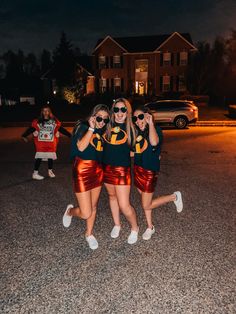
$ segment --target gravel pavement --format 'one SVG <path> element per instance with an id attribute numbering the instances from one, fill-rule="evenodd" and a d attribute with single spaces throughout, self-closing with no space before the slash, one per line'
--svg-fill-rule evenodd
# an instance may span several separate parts
<path id="1" fill-rule="evenodd" d="M 75 201 L 71 185 L 71 165 L 69 161 L 69 139 L 62 138 L 59 145 L 58 159 L 55 164 L 56 178 L 39 181 L 31 181 L 34 151 L 32 142 L 27 144 L 15 139 L 15 135 L 20 134 L 23 129 L 5 130 L 5 140 L 0 141 L 0 202 L 1 270 L 0 313 L 99 313 L 187 313 L 236 313 L 236 160 L 236 128 L 212 127 L 196 127 L 186 130 L 163 130 L 165 139 L 162 156 L 162 167 L 155 195 L 169 194 L 177 190 L 183 191 L 184 211 L 178 215 L 173 204 L 166 205 L 154 211 L 154 222 L 157 231 L 150 241 L 142 241 L 141 234 L 145 229 L 145 222 L 138 193 L 132 188 L 131 200 L 137 212 L 140 226 L 140 239 L 133 247 L 127 244 L 129 228 L 124 219 L 120 238 L 114 240 L 109 237 L 112 226 L 112 221 L 106 192 L 103 190 L 100 198 L 95 233 L 100 246 L 95 252 L 89 249 L 84 238 L 85 223 L 74 218 L 71 227 L 66 230 L 62 225 L 62 216 L 67 204 Z M 42 173 L 46 174 L 46 166 L 42 164 Z"/>

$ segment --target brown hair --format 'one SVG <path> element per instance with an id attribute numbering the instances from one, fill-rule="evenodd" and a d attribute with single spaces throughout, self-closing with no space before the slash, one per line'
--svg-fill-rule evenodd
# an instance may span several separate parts
<path id="1" fill-rule="evenodd" d="M 104 111 L 108 113 L 109 116 L 109 109 L 106 105 L 102 104 L 99 104 L 94 107 L 86 120 L 87 121 L 78 120 L 75 125 L 73 132 L 73 135 L 75 135 L 80 127 L 82 123 L 87 123 L 87 122 L 90 118 L 90 117 L 94 116 L 100 111 Z"/>
<path id="2" fill-rule="evenodd" d="M 146 113 L 150 114 L 152 117 L 154 122 L 154 117 L 152 113 L 149 108 L 141 104 L 140 106 L 140 104 L 136 106 L 133 112 L 133 114 L 137 111 L 141 111 L 145 114 Z M 149 132 L 147 124 L 146 126 L 144 136 L 145 137 L 147 137 Z M 137 125 L 135 124 L 134 123 L 135 127 L 135 129 L 136 137 L 138 134 L 138 129 L 139 129 Z"/>
<path id="3" fill-rule="evenodd" d="M 40 116 L 38 119 L 38 122 L 43 125 L 44 125 L 45 121 L 44 117 L 43 112 L 44 109 L 48 109 L 49 111 L 49 118 L 53 120 L 56 120 L 55 116 L 53 114 L 51 109 L 48 105 L 44 105 L 41 109 Z"/>
<path id="4" fill-rule="evenodd" d="M 130 103 L 127 99 L 123 98 L 119 98 L 115 100 L 112 105 L 110 115 L 110 121 L 107 128 L 107 137 L 109 141 L 111 138 L 111 130 L 115 123 L 115 120 L 114 113 L 113 109 L 118 102 L 122 102 L 125 106 L 127 108 L 127 112 L 126 125 L 126 131 L 128 138 L 128 140 L 127 141 L 129 146 L 133 146 L 134 145 L 135 137 L 135 129 L 132 120 L 132 108 Z"/>

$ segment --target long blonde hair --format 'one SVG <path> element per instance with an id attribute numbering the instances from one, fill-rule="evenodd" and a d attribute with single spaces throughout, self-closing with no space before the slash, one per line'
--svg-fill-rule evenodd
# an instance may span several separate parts
<path id="1" fill-rule="evenodd" d="M 122 102 L 125 106 L 127 109 L 127 117 L 125 122 L 126 124 L 126 132 L 128 137 L 127 141 L 129 146 L 133 146 L 135 141 L 135 129 L 132 120 L 132 108 L 130 103 L 127 99 L 123 98 L 118 98 L 113 102 L 110 113 L 110 121 L 107 127 L 106 136 L 107 134 L 107 138 L 110 142 L 111 136 L 111 131 L 115 124 L 115 118 L 113 109 L 118 102 Z"/>

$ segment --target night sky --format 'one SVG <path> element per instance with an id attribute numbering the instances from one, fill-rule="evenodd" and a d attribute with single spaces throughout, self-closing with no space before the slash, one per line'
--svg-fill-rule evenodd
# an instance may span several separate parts
<path id="1" fill-rule="evenodd" d="M 21 49 L 27 52 L 32 51 L 38 53 L 44 48 L 51 50 L 55 48 L 59 40 L 61 31 L 64 30 L 74 45 L 80 47 L 82 51 L 90 53 L 98 38 L 108 35 L 115 36 L 155 35 L 165 33 L 170 33 L 174 31 L 183 32 L 189 32 L 192 36 L 194 42 L 202 40 L 212 41 L 217 35 L 226 36 L 229 34 L 230 28 L 236 28 L 236 0 L 199 0 L 195 1 L 185 0 L 148 0 L 144 1 L 138 0 L 134 1 L 122 0 L 89 1 L 71 0 L 0 0 L 0 53 L 7 51 L 9 49 L 16 50 Z"/>

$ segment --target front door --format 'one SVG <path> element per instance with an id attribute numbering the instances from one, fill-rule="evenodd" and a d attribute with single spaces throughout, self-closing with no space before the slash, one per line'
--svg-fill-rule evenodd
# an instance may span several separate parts
<path id="1" fill-rule="evenodd" d="M 143 60 L 136 60 L 135 65 L 135 93 L 142 95 L 147 93 L 148 74 L 148 60 L 141 59 Z"/>
<path id="2" fill-rule="evenodd" d="M 147 93 L 147 81 L 143 80 L 141 81 L 136 81 L 135 84 L 135 93 L 140 95 L 144 95 L 143 94 Z"/>

